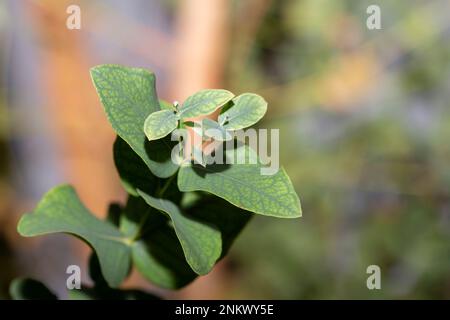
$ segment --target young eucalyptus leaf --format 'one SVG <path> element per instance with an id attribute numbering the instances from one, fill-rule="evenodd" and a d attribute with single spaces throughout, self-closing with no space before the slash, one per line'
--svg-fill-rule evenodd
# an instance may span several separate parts
<path id="1" fill-rule="evenodd" d="M 160 110 L 149 115 L 145 121 L 144 126 L 144 132 L 146 135 L 147 139 L 151 141 L 160 139 L 170 134 L 173 130 L 177 128 L 178 122 L 178 115 L 174 111 L 168 110 Z"/>
<path id="2" fill-rule="evenodd" d="M 159 299 L 158 297 L 152 294 L 138 290 L 131 289 L 125 290 L 114 289 L 109 287 L 106 281 L 103 277 L 98 259 L 94 252 L 90 257 L 88 265 L 89 267 L 89 275 L 94 285 L 90 287 L 83 285 L 81 289 L 73 290 L 68 290 L 69 299 L 74 300 L 99 300 L 103 299 L 112 300 L 152 300 Z"/>
<path id="3" fill-rule="evenodd" d="M 17 300 L 57 300 L 57 296 L 52 292 L 42 283 L 36 280 L 28 278 L 17 278 L 12 281 L 9 288 L 9 292 L 12 299 Z"/>
<path id="4" fill-rule="evenodd" d="M 214 140 L 221 141 L 227 141 L 231 139 L 232 139 L 232 135 L 223 127 L 220 124 L 213 120 L 207 118 L 202 120 L 202 126 L 203 132 L 206 137 L 213 138 Z"/>
<path id="5" fill-rule="evenodd" d="M 228 201 L 238 207 L 258 214 L 283 218 L 293 218 L 301 216 L 301 210 L 300 201 L 287 174 L 282 167 L 275 175 L 261 175 L 262 164 L 258 163 L 254 164 L 249 163 L 243 164 L 217 164 L 202 166 L 190 163 L 181 166 L 178 176 L 178 186 L 181 192 L 198 191 L 206 191 L 211 193 Z M 241 153 L 251 153 L 246 146 L 242 146 L 234 150 L 238 158 Z"/>
<path id="6" fill-rule="evenodd" d="M 140 240 L 133 244 L 132 254 L 133 258 L 133 263 L 141 274 L 148 280 L 157 285 L 164 288 L 173 289 L 181 288 L 194 280 L 197 276 L 187 263 L 180 243 L 173 229 L 166 224 L 163 224 L 151 230 Z M 192 206 L 187 211 L 190 216 L 198 218 L 217 227 L 220 231 L 222 242 L 223 243 L 221 257 L 225 256 L 232 243 L 239 233 L 244 227 L 251 217 L 250 213 L 234 206 L 222 199 L 214 199 L 210 196 L 205 199 L 200 199 Z"/>
<path id="7" fill-rule="evenodd" d="M 153 175 L 142 160 L 123 139 L 117 136 L 116 141 L 114 143 L 113 150 L 114 162 L 124 188 L 130 195 L 138 196 L 136 189 L 140 189 L 151 194 L 156 190 L 157 184 L 157 177 Z"/>
<path id="8" fill-rule="evenodd" d="M 140 189 L 149 194 L 160 193 L 164 187 L 165 198 L 178 203 L 181 198 L 181 193 L 176 185 L 175 176 L 173 176 L 167 179 L 158 178 L 154 175 L 151 172 L 142 160 L 136 154 L 126 142 L 119 137 L 118 136 L 114 144 L 114 161 L 122 183 L 126 191 L 132 196 L 139 197 L 136 189 Z"/>
<path id="9" fill-rule="evenodd" d="M 267 110 L 267 102 L 259 95 L 251 93 L 244 93 L 232 99 L 233 105 L 225 110 L 220 114 L 218 119 L 220 124 L 227 130 L 237 130 L 246 128 L 255 124 L 263 117 Z"/>
<path id="10" fill-rule="evenodd" d="M 143 131 L 144 123 L 147 117 L 152 113 L 160 110 L 160 108 L 155 87 L 155 75 L 144 69 L 136 68 L 130 68 L 117 65 L 100 65 L 91 69 L 91 75 L 95 87 L 99 95 L 108 119 L 116 133 L 131 146 L 132 149 L 139 155 L 154 174 L 159 177 L 165 178 L 174 174 L 179 167 L 170 160 L 171 149 L 167 144 L 162 141 L 148 141 Z"/>
<path id="11" fill-rule="evenodd" d="M 204 223 L 181 212 L 177 205 L 168 200 L 152 197 L 139 190 L 138 191 L 139 194 L 150 206 L 167 214 L 172 221 L 174 229 L 183 249 L 187 262 L 196 273 L 202 275 L 206 274 L 210 271 L 221 254 L 222 245 L 220 232 L 217 228 L 209 224 Z"/>
<path id="12" fill-rule="evenodd" d="M 193 280 L 197 276 L 187 263 L 180 243 L 172 227 L 168 225 L 168 218 L 157 210 L 150 206 L 140 197 L 129 197 L 124 213 L 121 218 L 120 227 L 121 232 L 131 239 L 136 239 L 132 244 L 131 248 L 132 252 L 132 260 L 138 271 L 148 280 L 157 285 L 165 288 L 174 289 L 182 287 Z"/>
<path id="13" fill-rule="evenodd" d="M 225 256 L 236 238 L 252 217 L 251 212 L 241 209 L 222 199 L 209 195 L 195 202 L 193 206 L 186 210 L 187 213 L 192 216 L 198 218 L 215 226 L 220 230 L 222 241 L 222 252 L 221 257 Z"/>
<path id="14" fill-rule="evenodd" d="M 206 89 L 198 92 L 188 97 L 182 106 L 179 111 L 181 118 L 190 118 L 210 114 L 219 108 L 232 99 L 234 95 L 229 91 L 221 89 Z"/>
<path id="15" fill-rule="evenodd" d="M 133 244 L 133 263 L 141 274 L 147 279 L 158 286 L 170 289 L 175 289 L 183 287 L 195 279 L 197 275 L 186 262 L 181 245 L 173 229 L 166 224 L 163 224 L 151 230 L 140 240 Z M 239 233 L 244 227 L 251 217 L 249 213 L 232 205 L 224 200 L 210 197 L 197 201 L 194 206 L 190 207 L 187 212 L 190 216 L 194 217 L 218 227 L 220 231 L 222 242 L 223 243 L 221 257 L 225 256 L 232 243 Z"/>
<path id="16" fill-rule="evenodd" d="M 175 141 L 172 141 L 170 135 L 158 140 L 150 141 L 146 138 L 144 133 L 143 133 L 145 141 L 144 146 L 145 150 L 147 154 L 150 158 L 157 169 L 153 169 L 149 168 L 152 173 L 156 176 L 160 178 L 167 178 L 172 176 L 178 170 L 179 166 L 178 164 L 173 162 L 171 157 L 171 153 L 174 146 L 179 142 Z M 137 153 L 134 149 L 132 150 Z"/>
<path id="17" fill-rule="evenodd" d="M 122 213 L 120 221 L 119 229 L 126 237 L 135 241 L 141 238 L 145 234 L 150 232 L 154 229 L 156 229 L 167 222 L 167 218 L 159 213 L 158 211 L 150 206 L 140 197 L 129 196 L 125 207 Z"/>
<path id="18" fill-rule="evenodd" d="M 132 260 L 138 271 L 148 280 L 161 287 L 169 289 L 177 289 L 182 287 L 193 281 L 198 276 L 191 268 L 187 262 L 180 243 L 173 229 L 166 224 L 150 232 L 141 239 L 133 244 L 132 251 Z"/>
<path id="19" fill-rule="evenodd" d="M 24 215 L 20 220 L 18 226 L 18 231 L 22 236 L 29 237 L 54 233 L 65 233 L 72 234 L 80 238 L 89 244 L 95 251 L 99 259 L 102 272 L 106 280 L 111 287 L 117 287 L 125 278 L 129 273 L 131 252 L 128 240 L 120 232 L 115 226 L 108 222 L 99 220 L 93 215 L 88 210 L 80 201 L 75 191 L 71 186 L 63 185 L 52 189 L 45 195 L 34 210 L 30 213 Z"/>
<path id="20" fill-rule="evenodd" d="M 167 110 L 176 111 L 176 110 L 175 106 L 171 103 L 161 99 L 159 99 L 159 103 L 161 111 L 162 110 Z"/>

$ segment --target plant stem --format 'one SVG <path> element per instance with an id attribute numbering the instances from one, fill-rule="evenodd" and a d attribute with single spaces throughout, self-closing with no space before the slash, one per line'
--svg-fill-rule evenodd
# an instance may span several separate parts
<path id="1" fill-rule="evenodd" d="M 157 195 L 160 199 L 162 197 L 167 190 L 173 180 L 176 175 L 175 174 L 171 176 L 166 182 L 162 188 L 158 191 Z"/>
<path id="2" fill-rule="evenodd" d="M 137 230 L 133 237 L 131 238 L 131 242 L 134 242 L 140 238 L 142 234 L 143 228 L 150 214 L 150 209 L 147 209 L 147 210 L 144 214 L 140 222 L 139 223 Z"/>

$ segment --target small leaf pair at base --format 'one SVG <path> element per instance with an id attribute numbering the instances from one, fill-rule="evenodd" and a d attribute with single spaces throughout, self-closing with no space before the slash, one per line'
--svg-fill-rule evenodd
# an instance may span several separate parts
<path id="1" fill-rule="evenodd" d="M 170 134 L 173 130 L 177 128 L 178 124 L 179 118 L 175 111 L 167 110 L 162 110 L 153 113 L 149 115 L 145 121 L 144 126 L 144 131 L 147 139 L 151 141 L 160 139 Z"/>
<path id="2" fill-rule="evenodd" d="M 257 123 L 263 117 L 267 110 L 267 102 L 259 95 L 251 93 L 245 93 L 236 97 L 231 101 L 231 105 L 223 109 L 218 119 L 219 123 L 227 130 L 237 130 L 249 127 Z"/>

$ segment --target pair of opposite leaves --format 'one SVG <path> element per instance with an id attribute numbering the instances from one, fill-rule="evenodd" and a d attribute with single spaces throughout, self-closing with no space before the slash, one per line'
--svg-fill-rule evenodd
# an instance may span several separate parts
<path id="1" fill-rule="evenodd" d="M 267 109 L 267 103 L 261 96 L 251 93 L 245 93 L 235 97 L 230 91 L 219 89 L 210 89 L 206 90 L 202 90 L 188 97 L 180 109 L 178 105 L 168 106 L 164 109 L 150 114 L 147 118 L 144 124 L 144 131 L 147 137 L 151 141 L 163 138 L 169 134 L 178 127 L 180 122 L 188 126 L 194 125 L 188 119 L 211 114 L 219 108 L 223 106 L 217 122 L 207 118 L 202 120 L 202 128 L 204 133 L 211 138 L 222 141 L 231 139 L 230 131 L 238 130 L 246 128 L 258 122 L 264 115 Z"/>

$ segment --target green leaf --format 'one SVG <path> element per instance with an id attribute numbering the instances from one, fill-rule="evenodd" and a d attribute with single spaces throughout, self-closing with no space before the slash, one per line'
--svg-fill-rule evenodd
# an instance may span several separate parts
<path id="1" fill-rule="evenodd" d="M 207 119 L 203 119 L 202 123 L 203 127 L 203 131 L 204 135 L 215 140 L 220 141 L 226 141 L 232 139 L 232 135 L 223 127 L 218 123 L 210 119 L 206 118 Z"/>
<path id="2" fill-rule="evenodd" d="M 161 110 L 167 110 L 176 111 L 176 109 L 174 105 L 173 104 L 161 99 L 160 98 L 159 103 Z"/>
<path id="3" fill-rule="evenodd" d="M 186 261 L 181 245 L 173 229 L 166 224 L 148 233 L 143 239 L 142 239 L 133 244 L 132 258 L 134 264 L 140 273 L 147 279 L 157 285 L 164 288 L 173 289 L 181 288 L 194 280 L 197 276 Z"/>
<path id="4" fill-rule="evenodd" d="M 173 162 L 171 156 L 172 150 L 178 142 L 176 141 L 172 141 L 170 136 L 154 141 L 150 141 L 146 138 L 143 132 L 143 136 L 145 140 L 145 149 L 150 158 L 152 162 L 152 167 L 149 167 L 147 162 L 143 159 L 153 174 L 160 178 L 167 178 L 173 175 L 178 169 L 179 165 Z M 135 153 L 137 151 L 133 149 Z"/>
<path id="5" fill-rule="evenodd" d="M 127 238 L 135 240 L 140 239 L 142 235 L 162 225 L 168 219 L 156 210 L 147 204 L 138 194 L 139 197 L 129 196 L 120 220 L 120 230 Z"/>
<path id="6" fill-rule="evenodd" d="M 149 168 L 156 176 L 164 178 L 168 177 L 174 174 L 178 167 L 170 158 L 171 148 L 170 144 L 163 140 L 149 142 L 143 131 L 145 119 L 152 113 L 160 110 L 160 108 L 155 87 L 155 75 L 144 69 L 136 68 L 129 68 L 116 65 L 100 65 L 91 69 L 91 76 L 109 121 L 117 134 L 130 145 L 133 150 L 139 155 Z"/>
<path id="7" fill-rule="evenodd" d="M 259 121 L 263 117 L 267 110 L 267 103 L 260 95 L 249 93 L 244 93 L 233 99 L 233 105 L 222 112 L 219 116 L 219 123 L 222 124 L 225 129 L 230 130 L 239 130 L 251 126 Z"/>
<path id="8" fill-rule="evenodd" d="M 119 137 L 118 136 L 114 144 L 114 159 L 122 184 L 128 193 L 136 197 L 139 196 L 136 189 L 140 189 L 149 194 L 153 194 L 156 192 L 161 192 L 164 187 L 165 197 L 177 203 L 178 203 L 181 198 L 181 194 L 176 184 L 175 176 L 165 179 L 158 178 L 154 175 L 151 172 L 142 160 L 131 148 L 126 142 Z M 167 182 L 170 184 L 166 186 Z"/>
<path id="9" fill-rule="evenodd" d="M 147 137 L 151 141 L 160 139 L 170 134 L 173 130 L 177 128 L 178 122 L 178 115 L 174 111 L 168 110 L 160 110 L 149 115 L 146 120 L 144 124 L 144 131 Z"/>
<path id="10" fill-rule="evenodd" d="M 251 212 L 241 209 L 222 199 L 212 196 L 208 196 L 198 201 L 185 212 L 192 216 L 198 218 L 215 226 L 220 230 L 222 241 L 222 252 L 221 257 L 225 256 L 235 239 L 244 228 L 252 216 Z"/>
<path id="11" fill-rule="evenodd" d="M 205 89 L 207 90 L 202 90 L 194 94 L 187 98 L 180 110 L 180 118 L 189 118 L 196 117 L 202 115 L 206 115 L 210 114 L 226 103 L 233 98 L 234 95 L 230 92 L 226 90 L 220 89 Z"/>
<path id="12" fill-rule="evenodd" d="M 108 222 L 99 220 L 86 209 L 79 199 L 75 191 L 71 186 L 64 185 L 52 189 L 44 196 L 32 213 L 25 214 L 20 220 L 18 226 L 18 232 L 23 236 L 27 237 L 55 233 L 67 233 L 72 234 L 82 239 L 92 246 L 98 256 L 103 274 L 108 283 L 112 287 L 117 287 L 125 278 L 129 273 L 131 252 L 128 239 L 125 238 L 115 226 Z"/>
<path id="13" fill-rule="evenodd" d="M 90 257 L 89 262 L 89 274 L 94 283 L 93 287 L 87 287 L 83 285 L 82 289 L 68 291 L 69 298 L 73 300 L 133 300 L 137 299 L 144 300 L 154 300 L 159 298 L 152 294 L 137 290 L 121 290 L 110 288 L 107 284 L 101 272 L 99 261 L 94 252 Z"/>
<path id="14" fill-rule="evenodd" d="M 180 169 L 178 176 L 178 186 L 181 192 L 198 191 L 204 191 L 209 192 L 228 201 L 238 207 L 259 214 L 284 218 L 293 218 L 301 216 L 301 208 L 299 199 L 286 172 L 281 168 L 275 175 L 261 175 L 262 164 L 251 164 L 247 162 L 246 164 L 212 164 L 205 167 L 190 163 L 183 165 Z M 252 153 L 247 146 L 241 146 L 235 150 L 236 156 L 240 156 L 243 152 L 246 154 Z"/>
<path id="15" fill-rule="evenodd" d="M 196 273 L 202 275 L 206 274 L 211 270 L 221 253 L 221 236 L 219 230 L 212 225 L 206 224 L 181 212 L 179 208 L 175 204 L 168 200 L 156 198 L 146 194 L 138 189 L 139 194 L 150 206 L 167 214 L 172 221 L 174 229 L 183 249 L 187 262 Z"/>
<path id="16" fill-rule="evenodd" d="M 37 280 L 26 278 L 17 278 L 12 281 L 9 288 L 10 296 L 15 300 L 57 300 L 57 296 L 52 292 L 43 284 Z"/>
<path id="17" fill-rule="evenodd" d="M 167 223 L 159 224 L 151 222 L 147 231 L 142 239 L 133 245 L 133 263 L 144 277 L 158 286 L 170 289 L 177 289 L 182 287 L 194 280 L 197 276 L 187 263 L 180 243 L 173 229 Z M 214 198 L 209 196 L 205 199 L 199 199 L 200 195 L 197 194 L 198 201 L 193 201 L 189 203 L 196 203 L 187 209 L 187 213 L 191 216 L 218 227 L 221 233 L 222 245 L 222 250 L 221 257 L 225 256 L 232 243 L 239 233 L 244 227 L 251 217 L 249 212 L 236 207 L 225 201 L 219 198 Z"/>
<path id="18" fill-rule="evenodd" d="M 130 197 L 121 220 L 120 228 L 122 232 L 130 238 L 139 238 L 132 245 L 132 254 L 133 264 L 142 275 L 148 280 L 164 288 L 175 289 L 183 286 L 195 279 L 197 275 L 193 272 L 191 268 L 187 263 L 180 243 L 172 227 L 168 225 L 168 218 L 157 210 L 151 207 L 140 197 Z"/>
<path id="19" fill-rule="evenodd" d="M 150 171 L 142 160 L 123 139 L 117 136 L 116 141 L 114 143 L 113 149 L 114 161 L 124 189 L 131 195 L 138 196 L 136 189 L 140 189 L 151 194 L 156 190 L 157 183 L 157 179 Z"/>

